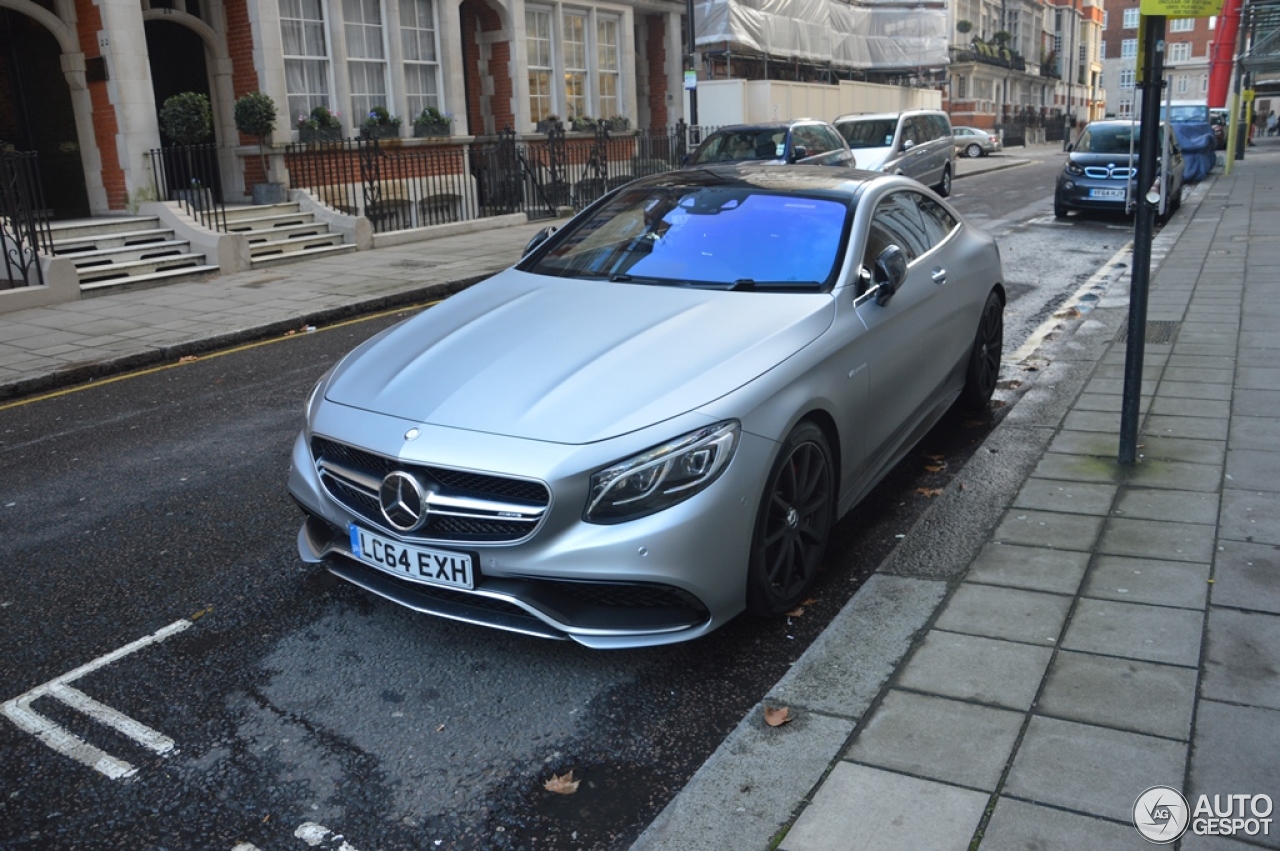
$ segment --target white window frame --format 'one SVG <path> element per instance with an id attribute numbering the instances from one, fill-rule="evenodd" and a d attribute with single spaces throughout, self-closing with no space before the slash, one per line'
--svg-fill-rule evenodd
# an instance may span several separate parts
<path id="1" fill-rule="evenodd" d="M 382 106 L 392 115 L 398 114 L 392 100 L 389 72 L 386 17 L 383 0 L 342 0 L 344 41 L 347 58 L 347 74 L 351 112 L 351 131 L 355 130 L 369 115 L 373 107 Z M 377 21 L 371 22 L 366 16 L 371 9 L 377 12 Z M 371 44 L 377 49 L 377 55 L 366 55 Z M 361 53 L 353 50 L 353 44 L 361 45 Z M 352 38 L 357 32 L 364 37 L 358 39 Z M 376 30 L 376 37 L 371 43 L 370 36 Z M 381 82 L 381 91 L 377 91 L 377 82 Z"/>
<path id="2" fill-rule="evenodd" d="M 1127 58 L 1136 57 L 1138 40 L 1136 39 L 1126 39 L 1121 41 L 1121 58 Z"/>
<path id="3" fill-rule="evenodd" d="M 1195 28 L 1196 18 L 1174 18 L 1169 20 L 1169 32 L 1192 32 Z"/>
<path id="4" fill-rule="evenodd" d="M 308 116 L 314 107 L 323 106 L 334 112 L 331 49 L 328 23 L 325 17 L 325 4 L 320 0 L 280 0 L 281 50 L 285 68 L 286 98 L 292 127 L 300 119 Z M 286 27 L 299 26 L 304 53 L 287 53 L 290 38 L 286 35 Z M 307 30 L 309 25 L 313 28 L 318 26 L 323 42 L 321 54 L 314 52 L 316 45 L 308 44 Z M 291 83 L 290 68 L 301 68 L 303 90 L 296 90 Z M 308 7 L 320 17 L 307 17 Z"/>
<path id="5" fill-rule="evenodd" d="M 1167 44 L 1167 59 L 1170 63 L 1185 62 L 1191 61 L 1193 57 L 1192 46 L 1191 42 L 1175 42 Z"/>
<path id="6" fill-rule="evenodd" d="M 594 54 L 596 58 L 595 85 L 597 109 L 601 118 L 620 117 L 624 114 L 622 84 L 622 22 L 620 16 L 597 13 L 595 30 L 596 38 Z M 605 40 L 606 31 L 612 27 L 612 45 Z M 611 48 L 612 56 L 607 52 L 605 48 Z"/>
<path id="7" fill-rule="evenodd" d="M 402 62 L 404 71 L 406 107 L 405 122 L 410 123 L 428 107 L 434 107 L 441 112 L 445 112 L 442 90 L 440 51 L 439 0 L 399 0 L 401 43 L 403 54 Z M 423 26 L 423 7 L 429 8 L 429 26 Z"/>
<path id="8" fill-rule="evenodd" d="M 526 35 L 527 69 L 531 119 L 535 123 L 551 115 L 557 114 L 556 58 L 556 40 L 553 9 L 526 5 Z M 545 56 L 541 50 L 535 50 L 535 46 L 545 44 Z M 545 21 L 545 28 L 533 24 Z"/>
<path id="9" fill-rule="evenodd" d="M 563 82 L 562 95 L 564 99 L 566 119 L 596 116 L 591 107 L 593 100 L 590 82 L 591 78 L 591 68 L 590 47 L 592 40 L 590 33 L 591 15 L 585 10 L 565 8 L 560 15 L 561 31 L 561 53 L 563 65 L 563 72 L 560 78 Z M 581 40 L 574 37 L 580 34 L 576 31 L 579 23 Z"/>
<path id="10" fill-rule="evenodd" d="M 1131 90 L 1135 88 L 1136 82 L 1136 69 L 1132 68 L 1126 68 L 1120 70 L 1119 79 L 1119 86 L 1121 90 Z"/>
<path id="11" fill-rule="evenodd" d="M 1123 29 L 1135 29 L 1138 27 L 1140 18 L 1140 11 L 1137 7 L 1123 10 Z"/>

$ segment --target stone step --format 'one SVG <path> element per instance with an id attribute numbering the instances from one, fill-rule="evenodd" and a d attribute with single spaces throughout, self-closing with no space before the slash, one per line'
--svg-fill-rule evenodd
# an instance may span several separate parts
<path id="1" fill-rule="evenodd" d="M 243 234 L 251 245 L 267 241 L 286 239 L 316 235 L 325 235 L 330 233 L 327 224 L 314 221 L 306 224 L 293 224 L 239 232 Z"/>
<path id="2" fill-rule="evenodd" d="M 268 229 L 275 227 L 299 224 L 309 224 L 314 221 L 314 214 L 307 212 L 296 211 L 288 213 L 276 213 L 251 217 L 243 217 L 234 221 L 228 220 L 227 225 L 228 232 L 235 233 Z"/>
<path id="3" fill-rule="evenodd" d="M 169 239 L 144 244 L 115 246 L 65 255 L 80 269 L 96 268 L 130 261 L 189 254 L 190 242 L 186 240 Z"/>
<path id="4" fill-rule="evenodd" d="M 82 282 L 80 288 L 83 297 L 90 297 L 110 293 L 158 286 L 169 283 L 196 279 L 206 275 L 213 275 L 219 273 L 219 267 L 211 265 L 200 265 L 161 270 L 146 274 L 141 274 L 91 282 Z"/>
<path id="5" fill-rule="evenodd" d="M 233 222 L 238 222 L 245 219 L 253 219 L 278 215 L 286 215 L 295 214 L 300 211 L 300 205 L 295 202 L 286 202 L 281 204 L 227 206 L 225 210 L 226 220 L 229 225 Z"/>
<path id="6" fill-rule="evenodd" d="M 350 253 L 356 251 L 356 246 L 352 244 L 331 244 L 312 247 L 304 251 L 285 252 L 251 257 L 252 268 L 256 269 L 306 260 L 325 255 L 331 255 Z"/>
<path id="7" fill-rule="evenodd" d="M 95 235 L 87 235 L 63 239 L 55 238 L 53 242 L 53 253 L 57 255 L 73 256 L 95 250 L 144 245 L 158 243 L 173 239 L 175 231 L 165 228 L 154 228 Z"/>
<path id="8" fill-rule="evenodd" d="M 127 232 L 153 230 L 159 226 L 159 217 L 147 217 L 105 217 L 65 222 L 54 222 L 50 224 L 51 235 L 55 243 L 62 241 L 80 240 L 97 236 L 114 235 Z"/>
<path id="9" fill-rule="evenodd" d="M 286 239 L 274 239 L 250 244 L 250 254 L 252 259 L 285 254 L 295 254 L 313 251 L 318 248 L 343 244 L 343 236 L 339 233 L 324 233 L 314 235 L 302 236 Z"/>
<path id="10" fill-rule="evenodd" d="M 187 254 L 134 260 L 102 265 L 95 265 L 77 269 L 82 289 L 88 284 L 139 276 L 145 276 L 172 269 L 188 269 L 207 266 L 203 255 Z M 217 266 L 206 267 L 217 271 Z"/>

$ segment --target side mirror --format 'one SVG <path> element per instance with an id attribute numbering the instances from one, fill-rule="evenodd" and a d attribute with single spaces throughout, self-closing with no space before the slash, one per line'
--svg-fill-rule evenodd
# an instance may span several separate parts
<path id="1" fill-rule="evenodd" d="M 908 139 L 902 143 L 902 148 L 903 152 L 911 150 L 915 145 L 915 144 L 912 140 Z"/>
<path id="2" fill-rule="evenodd" d="M 806 147 L 802 145 L 797 145 L 793 147 L 787 161 L 793 164 L 808 157 L 809 153 Z"/>
<path id="3" fill-rule="evenodd" d="M 547 226 L 537 232 L 530 240 L 527 244 L 522 254 L 522 257 L 528 255 L 547 240 L 558 229 L 554 226 Z"/>
<path id="4" fill-rule="evenodd" d="M 1069 153 L 1075 150 L 1075 143 L 1068 143 L 1065 150 Z"/>
<path id="5" fill-rule="evenodd" d="M 906 276 L 907 262 L 904 251 L 898 246 L 894 243 L 885 248 L 876 259 L 871 282 L 875 285 L 875 303 L 883 307 L 898 290 Z"/>

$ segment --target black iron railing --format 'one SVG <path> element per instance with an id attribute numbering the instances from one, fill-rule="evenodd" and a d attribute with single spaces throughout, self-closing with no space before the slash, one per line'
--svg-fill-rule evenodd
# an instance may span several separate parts
<path id="1" fill-rule="evenodd" d="M 308 190 L 325 204 L 341 212 L 368 217 L 377 233 L 517 213 L 536 218 L 556 216 L 562 207 L 581 208 L 629 180 L 678 168 L 689 150 L 690 137 L 704 128 L 677 127 L 615 134 L 602 124 L 592 136 L 565 133 L 561 126 L 551 126 L 545 139 L 522 140 L 510 129 L 488 139 L 454 145 L 408 146 L 361 138 L 288 145 L 285 154 L 291 187 Z"/>
<path id="2" fill-rule="evenodd" d="M 226 212 L 221 186 L 220 171 L 218 163 L 218 148 L 214 143 L 154 149 L 149 152 L 154 181 L 161 200 L 179 201 L 185 211 L 206 228 L 219 231 L 226 231 Z"/>
<path id="3" fill-rule="evenodd" d="M 3 277 L 0 281 L 0 288 L 45 284 L 38 254 L 42 251 L 52 254 L 52 236 L 49 224 L 49 210 L 45 207 L 38 167 L 38 155 L 34 152 L 2 152 L 0 156 L 0 251 L 3 255 Z"/>

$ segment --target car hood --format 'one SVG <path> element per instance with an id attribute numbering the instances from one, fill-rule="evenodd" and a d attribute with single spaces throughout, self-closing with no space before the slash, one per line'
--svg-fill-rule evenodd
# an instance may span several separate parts
<path id="1" fill-rule="evenodd" d="M 328 401 L 421 423 L 558 443 L 581 444 L 607 439 L 678 416 L 719 398 L 778 365 L 820 336 L 832 321 L 834 305 L 831 294 L 731 292 L 552 278 L 510 270 L 450 298 L 378 337 L 348 357 L 333 374 L 324 393 Z"/>
<path id="2" fill-rule="evenodd" d="M 858 148 L 853 151 L 857 161 L 858 168 L 866 170 L 877 171 L 883 170 L 884 165 L 890 158 L 893 152 L 893 147 Z"/>
<path id="3" fill-rule="evenodd" d="M 1126 152 L 1114 153 L 1072 152 L 1069 156 L 1070 161 L 1082 167 L 1089 167 L 1104 166 L 1111 164 L 1128 166 L 1132 162 L 1132 167 L 1136 167 L 1139 159 L 1136 148 L 1131 156 Z"/>

